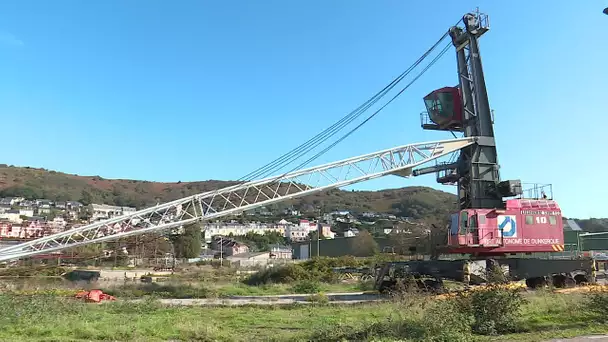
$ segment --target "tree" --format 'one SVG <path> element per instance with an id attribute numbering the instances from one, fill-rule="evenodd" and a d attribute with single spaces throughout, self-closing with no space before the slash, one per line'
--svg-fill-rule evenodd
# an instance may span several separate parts
<path id="1" fill-rule="evenodd" d="M 87 190 L 82 190 L 81 194 L 81 198 L 78 200 L 85 206 L 93 203 L 94 202 L 93 197 L 90 192 L 86 191 Z"/>
<path id="2" fill-rule="evenodd" d="M 378 243 L 374 240 L 372 235 L 367 231 L 361 231 L 358 235 L 352 238 L 352 249 L 354 256 L 362 257 L 374 255 L 378 252 Z"/>
<path id="3" fill-rule="evenodd" d="M 78 214 L 78 219 L 83 221 L 87 221 L 91 219 L 92 215 L 92 210 L 90 207 L 86 206 L 85 207 L 81 207 Z"/>
<path id="4" fill-rule="evenodd" d="M 174 247 L 175 253 L 176 258 L 194 258 L 199 257 L 201 251 L 202 239 L 201 228 L 199 224 L 194 224 L 184 227 L 182 234 L 173 234 L 171 238 Z"/>
<path id="5" fill-rule="evenodd" d="M 430 253 L 430 248 L 431 240 L 430 242 L 431 230 L 426 224 L 415 223 L 417 224 L 409 223 L 399 223 L 389 235 L 389 240 L 395 253 L 403 255 L 423 254 Z"/>
<path id="6" fill-rule="evenodd" d="M 242 242 L 250 247 L 252 251 L 269 251 L 271 246 L 284 245 L 286 241 L 282 234 L 278 232 L 271 231 L 264 234 L 260 234 L 253 232 L 249 232 L 243 236 L 237 236 L 233 237 L 238 241 Z"/>

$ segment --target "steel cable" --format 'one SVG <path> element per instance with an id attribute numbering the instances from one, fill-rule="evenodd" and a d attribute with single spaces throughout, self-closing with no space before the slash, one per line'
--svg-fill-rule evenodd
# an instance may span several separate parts
<path id="1" fill-rule="evenodd" d="M 283 168 L 304 155 L 333 136 L 361 115 L 381 99 L 419 65 L 448 35 L 447 32 L 413 64 L 380 91 L 354 110 L 334 124 L 298 147 L 271 162 L 240 178 L 239 181 L 246 181 L 258 178 L 263 178 Z"/>

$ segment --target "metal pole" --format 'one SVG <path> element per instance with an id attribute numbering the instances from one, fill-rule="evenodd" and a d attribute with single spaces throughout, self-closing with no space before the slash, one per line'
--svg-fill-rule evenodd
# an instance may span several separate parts
<path id="1" fill-rule="evenodd" d="M 171 243 L 172 249 L 172 272 L 174 272 L 176 263 L 176 259 L 174 243 L 173 242 Z"/>
<path id="2" fill-rule="evenodd" d="M 320 231 L 321 227 L 319 223 L 317 227 L 317 257 L 320 257 Z"/>
<path id="3" fill-rule="evenodd" d="M 223 265 L 223 236 L 220 235 L 220 267 L 224 266 Z"/>

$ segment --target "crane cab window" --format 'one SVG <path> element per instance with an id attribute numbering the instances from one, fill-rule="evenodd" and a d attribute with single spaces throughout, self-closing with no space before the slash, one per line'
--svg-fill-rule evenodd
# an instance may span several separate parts
<path id="1" fill-rule="evenodd" d="M 550 215 L 549 217 L 549 221 L 550 225 L 556 225 L 557 223 L 556 216 Z"/>
<path id="2" fill-rule="evenodd" d="M 477 215 L 472 215 L 469 220 L 469 229 L 471 232 L 475 232 L 477 230 L 478 226 L 478 222 Z"/>
<path id="3" fill-rule="evenodd" d="M 461 235 L 467 234 L 466 233 L 467 229 L 466 231 L 468 220 L 468 212 L 466 211 L 462 211 L 460 215 L 460 227 L 459 231 Z"/>
<path id="4" fill-rule="evenodd" d="M 531 215 L 526 215 L 525 217 L 525 221 L 526 225 L 530 225 L 534 224 L 534 217 Z"/>
<path id="5" fill-rule="evenodd" d="M 479 214 L 478 217 L 479 224 L 486 224 L 486 216 L 482 214 Z"/>

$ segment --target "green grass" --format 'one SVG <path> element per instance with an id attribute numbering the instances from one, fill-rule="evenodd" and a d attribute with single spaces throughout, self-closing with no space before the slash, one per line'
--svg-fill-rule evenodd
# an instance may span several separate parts
<path id="1" fill-rule="evenodd" d="M 403 341 L 406 335 L 415 340 L 429 340 L 433 336 L 423 335 L 429 324 L 428 317 L 429 308 L 437 301 L 424 297 L 403 298 L 398 302 L 341 306 L 316 304 L 264 307 L 249 306 L 243 307 L 187 307 L 163 306 L 153 301 L 131 303 L 122 301 L 100 304 L 86 304 L 75 300 L 50 296 L 19 296 L 0 294 L 0 340 L 21 341 L 63 341 L 86 340 L 151 341 L 184 340 L 209 341 L 333 341 L 335 337 L 354 336 L 368 333 L 383 341 L 394 341 L 396 333 Z M 608 332 L 608 326 L 595 321 L 582 307 L 582 294 L 563 295 L 540 293 L 529 297 L 521 313 L 520 333 L 490 337 L 474 335 L 462 341 L 541 341 L 545 339 Z"/>
<path id="2" fill-rule="evenodd" d="M 80 303 L 70 300 L 39 296 L 33 297 L 18 297 L 0 296 L 0 304 L 4 309 L 0 316 L 0 340 L 71 340 L 75 339 L 98 340 L 115 340 L 166 341 L 171 339 L 194 340 L 204 340 L 210 338 L 232 341 L 285 341 L 302 334 L 309 334 L 312 329 L 320 329 L 332 324 L 354 324 L 365 320 L 382 319 L 389 316 L 391 311 L 388 306 L 370 306 L 354 311 L 349 307 L 311 306 L 291 306 L 282 308 L 254 307 L 241 307 L 237 308 L 223 307 L 210 308 L 206 307 L 163 307 L 152 302 L 138 303 L 115 302 L 100 305 Z"/>
<path id="3" fill-rule="evenodd" d="M 499 338 L 495 338 L 491 341 L 540 341 L 545 339 L 575 337 L 587 334 L 608 333 L 608 326 L 595 320 L 585 303 L 586 297 L 582 294 L 575 293 L 566 295 L 562 295 L 543 292 L 538 292 L 528 298 L 529 303 L 524 306 L 522 314 L 523 319 L 521 325 L 522 333 L 506 335 Z"/>

